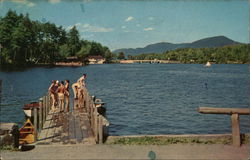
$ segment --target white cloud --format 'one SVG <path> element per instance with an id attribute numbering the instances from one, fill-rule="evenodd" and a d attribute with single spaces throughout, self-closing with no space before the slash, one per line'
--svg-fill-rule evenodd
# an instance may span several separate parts
<path id="1" fill-rule="evenodd" d="M 127 27 L 125 26 L 120 27 L 123 29 L 124 29 Z"/>
<path id="2" fill-rule="evenodd" d="M 126 19 L 125 20 L 126 22 L 134 20 L 134 17 L 130 16 Z"/>
<path id="3" fill-rule="evenodd" d="M 149 20 L 154 20 L 154 17 L 148 17 Z"/>
<path id="4" fill-rule="evenodd" d="M 49 3 L 56 4 L 56 3 L 60 3 L 62 1 L 60 0 L 49 0 Z"/>
<path id="5" fill-rule="evenodd" d="M 84 38 L 90 38 L 94 37 L 94 34 L 89 34 L 91 35 L 83 35 Z"/>
<path id="6" fill-rule="evenodd" d="M 97 26 L 94 26 L 86 23 L 84 24 L 80 23 L 76 23 L 75 25 L 80 32 L 109 32 L 113 31 L 113 28 L 109 28 Z M 72 26 L 68 26 L 67 29 L 68 30 L 72 28 L 74 26 L 70 25 Z"/>
<path id="7" fill-rule="evenodd" d="M 148 27 L 149 28 L 145 28 L 142 30 L 146 31 L 150 31 L 154 30 L 154 28 Z"/>
<path id="8" fill-rule="evenodd" d="M 28 6 L 29 7 L 34 7 L 35 5 L 36 4 L 27 0 L 11 0 L 12 1 L 10 2 L 17 3 Z"/>
<path id="9" fill-rule="evenodd" d="M 35 3 L 29 2 L 26 4 L 28 7 L 34 7 L 35 5 Z"/>

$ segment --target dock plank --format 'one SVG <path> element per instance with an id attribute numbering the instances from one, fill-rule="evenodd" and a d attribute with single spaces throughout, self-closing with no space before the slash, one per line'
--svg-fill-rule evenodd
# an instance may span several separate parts
<path id="1" fill-rule="evenodd" d="M 88 116 L 85 109 L 81 108 L 78 107 L 77 101 L 74 101 L 74 107 L 72 111 L 70 112 L 65 112 L 67 113 L 62 112 L 60 113 L 58 109 L 54 111 L 50 111 L 47 117 L 42 130 L 41 131 L 38 139 L 37 144 L 70 144 L 95 144 L 95 142 L 93 134 L 90 127 L 90 122 L 88 118 Z"/>

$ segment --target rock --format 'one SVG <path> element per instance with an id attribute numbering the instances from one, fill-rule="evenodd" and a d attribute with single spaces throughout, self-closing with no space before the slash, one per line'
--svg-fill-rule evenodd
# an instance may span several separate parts
<path id="1" fill-rule="evenodd" d="M 13 145 L 13 147 L 18 148 L 19 144 L 19 132 L 18 125 L 14 123 L 0 123 L 0 146 L 9 145 Z"/>

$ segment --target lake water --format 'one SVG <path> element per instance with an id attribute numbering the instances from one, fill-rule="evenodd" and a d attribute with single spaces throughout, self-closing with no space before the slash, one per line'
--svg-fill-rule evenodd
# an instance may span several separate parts
<path id="1" fill-rule="evenodd" d="M 221 115 L 201 114 L 196 111 L 199 106 L 220 107 L 250 108 L 250 65 L 228 64 L 216 64 L 209 68 L 207 68 L 200 64 L 105 64 L 103 65 L 90 65 L 86 67 L 65 67 L 43 68 L 33 68 L 22 71 L 0 72 L 0 77 L 3 81 L 3 88 L 1 96 L 1 116 L 0 121 L 5 122 L 15 122 L 21 125 L 24 119 L 24 115 L 22 109 L 23 105 L 37 100 L 46 93 L 52 79 L 60 80 L 69 79 L 71 83 L 75 81 L 80 77 L 82 73 L 87 73 L 87 87 L 90 93 L 106 102 L 107 114 L 110 124 L 110 135 L 117 135 L 154 134 L 195 134 L 218 133 L 231 133 L 231 120 L 229 115 Z M 240 116 L 241 132 L 250 132 L 250 116 Z"/>

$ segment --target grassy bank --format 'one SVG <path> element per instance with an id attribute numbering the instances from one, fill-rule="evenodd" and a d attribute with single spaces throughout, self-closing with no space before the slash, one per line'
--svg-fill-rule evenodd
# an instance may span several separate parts
<path id="1" fill-rule="evenodd" d="M 110 144 L 129 145 L 161 145 L 180 144 L 220 144 L 229 145 L 232 143 L 232 139 L 230 135 L 226 135 L 224 136 L 210 136 L 212 137 L 204 136 L 205 137 L 199 136 L 193 136 L 181 137 L 161 136 L 116 136 L 112 137 L 112 136 L 107 139 L 106 144 Z M 242 143 L 245 144 L 250 144 L 250 134 L 246 134 L 242 135 Z"/>

